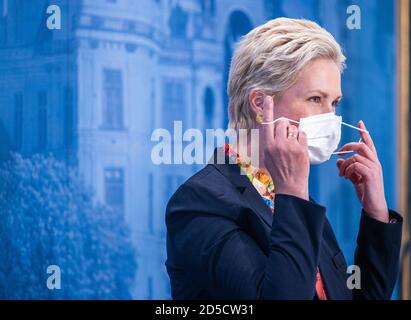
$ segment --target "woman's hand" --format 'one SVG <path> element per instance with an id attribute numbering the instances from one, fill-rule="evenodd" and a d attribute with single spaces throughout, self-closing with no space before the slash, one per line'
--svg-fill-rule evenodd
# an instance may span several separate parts
<path id="1" fill-rule="evenodd" d="M 305 133 L 298 131 L 298 128 L 290 124 L 288 120 L 280 120 L 274 124 L 266 124 L 262 125 L 263 157 L 263 162 L 274 183 L 276 194 L 287 194 L 308 200 L 309 198 L 308 187 L 309 165 L 307 142 Z M 273 121 L 274 111 L 274 104 L 272 96 L 265 96 L 263 107 L 263 122 Z"/>
<path id="2" fill-rule="evenodd" d="M 359 143 L 349 143 L 343 146 L 339 151 L 348 151 L 353 150 L 359 152 L 346 159 L 338 159 L 337 164 L 339 171 L 339 175 L 349 179 L 353 184 L 359 199 L 365 212 L 371 217 L 380 221 L 387 222 L 389 218 L 387 205 L 384 191 L 382 167 L 381 167 L 374 144 L 369 133 L 364 132 L 360 132 L 361 138 L 363 142 Z M 366 130 L 365 124 L 361 120 L 358 124 L 359 128 Z"/>

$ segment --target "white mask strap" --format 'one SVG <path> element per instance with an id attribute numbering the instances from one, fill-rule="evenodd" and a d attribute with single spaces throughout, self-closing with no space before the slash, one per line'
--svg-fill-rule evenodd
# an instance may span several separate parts
<path id="1" fill-rule="evenodd" d="M 279 118 L 278 118 L 274 120 L 266 122 L 262 122 L 261 124 L 268 125 L 266 124 L 271 124 L 275 123 L 280 120 L 284 119 L 294 123 L 299 124 L 299 121 L 295 121 L 291 119 L 289 119 L 285 117 L 281 117 Z"/>
<path id="2" fill-rule="evenodd" d="M 342 124 L 349 127 L 365 133 L 369 133 L 367 130 L 359 128 L 355 126 L 349 124 L 342 121 L 341 120 L 341 124 Z"/>
<path id="3" fill-rule="evenodd" d="M 362 132 L 369 133 L 367 130 L 356 127 L 347 123 L 341 121 L 341 125 L 342 124 L 349 127 L 357 130 Z M 334 152 L 331 154 L 335 154 L 340 155 L 355 152 L 352 150 L 350 151 L 344 151 Z M 358 142 L 361 143 L 362 141 L 361 137 Z"/>

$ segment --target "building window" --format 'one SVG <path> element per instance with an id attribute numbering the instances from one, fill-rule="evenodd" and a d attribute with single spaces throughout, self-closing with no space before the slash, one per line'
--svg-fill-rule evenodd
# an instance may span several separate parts
<path id="1" fill-rule="evenodd" d="M 203 14 L 207 16 L 214 16 L 215 12 L 215 0 L 202 0 L 201 2 L 201 6 Z"/>
<path id="2" fill-rule="evenodd" d="M 38 150 L 40 151 L 44 151 L 47 147 L 47 132 L 48 134 L 47 125 L 47 92 L 41 90 L 38 94 Z"/>
<path id="3" fill-rule="evenodd" d="M 148 226 L 149 232 L 153 234 L 154 232 L 154 196 L 153 198 L 154 186 L 153 175 L 154 174 L 150 173 L 149 178 L 149 187 L 148 185 L 149 191 L 148 189 L 149 195 L 149 207 Z"/>
<path id="4" fill-rule="evenodd" d="M 67 148 L 71 147 L 73 142 L 74 128 L 74 124 L 73 95 L 72 88 L 68 87 L 66 87 L 64 91 L 64 121 L 63 125 L 64 131 L 64 146 Z"/>
<path id="5" fill-rule="evenodd" d="M 204 104 L 204 115 L 205 121 L 204 126 L 205 124 L 207 130 L 213 128 L 213 124 L 215 108 L 215 103 L 214 94 L 211 88 L 207 87 L 204 93 L 204 98 L 203 96 Z"/>
<path id="6" fill-rule="evenodd" d="M 182 121 L 184 126 L 185 118 L 185 92 L 185 86 L 183 81 L 169 80 L 165 80 L 163 86 L 163 95 L 162 112 L 163 118 L 162 120 L 164 128 L 171 130 L 173 129 L 174 121 Z"/>
<path id="7" fill-rule="evenodd" d="M 188 13 L 181 7 L 179 3 L 178 3 L 172 8 L 168 23 L 170 30 L 171 36 L 175 38 L 179 38 L 182 39 L 186 37 L 188 21 Z"/>
<path id="8" fill-rule="evenodd" d="M 103 74 L 103 128 L 111 130 L 119 130 L 123 128 L 123 93 L 122 74 L 120 70 L 112 69 L 104 69 Z"/>
<path id="9" fill-rule="evenodd" d="M 14 97 L 14 137 L 15 149 L 17 150 L 21 150 L 22 146 L 23 128 L 23 97 L 22 93 L 16 93 Z"/>
<path id="10" fill-rule="evenodd" d="M 151 98 L 151 103 L 152 107 L 151 108 L 150 121 L 151 128 L 154 128 L 155 126 L 154 119 L 155 121 L 156 100 L 157 95 L 156 86 L 156 80 L 157 79 L 153 78 L 151 80 L 151 95 L 150 100 Z"/>
<path id="11" fill-rule="evenodd" d="M 122 214 L 124 211 L 124 173 L 123 168 L 111 167 L 105 169 L 104 175 L 105 195 L 105 204 L 117 212 Z"/>

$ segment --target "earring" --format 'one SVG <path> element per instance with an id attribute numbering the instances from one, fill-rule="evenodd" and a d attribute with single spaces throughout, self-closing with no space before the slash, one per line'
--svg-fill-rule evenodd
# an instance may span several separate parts
<path id="1" fill-rule="evenodd" d="M 257 114 L 256 117 L 256 122 L 260 124 L 263 122 L 263 115 L 259 114 Z"/>

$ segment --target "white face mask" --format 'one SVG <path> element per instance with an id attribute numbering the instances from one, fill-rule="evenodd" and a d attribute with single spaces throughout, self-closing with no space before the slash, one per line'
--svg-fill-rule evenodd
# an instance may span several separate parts
<path id="1" fill-rule="evenodd" d="M 281 119 L 286 119 L 291 122 L 299 124 L 299 131 L 304 131 L 307 137 L 309 159 L 311 164 L 319 164 L 329 160 L 332 154 L 340 154 L 352 152 L 352 151 L 335 152 L 341 139 L 341 124 L 342 124 L 359 131 L 367 132 L 369 131 L 364 130 L 343 122 L 341 116 L 338 116 L 331 112 L 332 113 L 325 113 L 307 117 L 301 118 L 299 122 L 286 118 L 279 118 L 270 122 L 262 122 L 262 124 L 267 124 L 274 123 Z"/>

